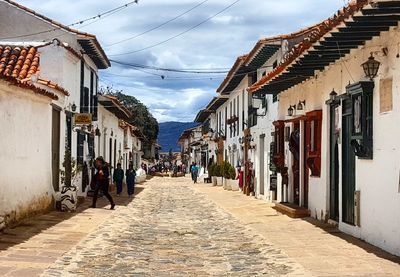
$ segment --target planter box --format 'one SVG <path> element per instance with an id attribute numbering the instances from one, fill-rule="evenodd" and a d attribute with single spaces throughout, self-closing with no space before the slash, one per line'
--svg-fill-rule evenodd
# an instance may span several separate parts
<path id="1" fill-rule="evenodd" d="M 216 177 L 217 181 L 217 186 L 223 186 L 223 178 L 221 177 Z"/>
<path id="2" fill-rule="evenodd" d="M 230 184 L 230 187 L 232 191 L 239 191 L 239 180 L 229 180 Z"/>
<path id="3" fill-rule="evenodd" d="M 212 182 L 213 186 L 217 186 L 217 177 L 213 176 L 210 178 L 212 178 Z"/>
<path id="4" fill-rule="evenodd" d="M 69 187 L 63 186 L 61 190 L 61 197 L 60 202 L 61 200 L 61 211 L 69 212 L 76 211 L 77 206 L 78 202 L 77 191 L 78 193 L 78 187 L 74 186 Z"/>

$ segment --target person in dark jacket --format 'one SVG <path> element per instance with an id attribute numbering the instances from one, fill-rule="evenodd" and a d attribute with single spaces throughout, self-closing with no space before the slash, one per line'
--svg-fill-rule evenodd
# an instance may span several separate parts
<path id="1" fill-rule="evenodd" d="M 131 164 L 130 163 L 129 168 L 126 172 L 126 176 L 127 188 L 129 197 L 133 197 L 134 193 L 135 183 L 136 172 L 134 168 L 133 169 L 133 164 Z"/>
<path id="2" fill-rule="evenodd" d="M 123 188 L 122 189 L 124 176 L 124 171 L 121 167 L 121 163 L 119 163 L 118 162 L 117 167 L 114 171 L 113 180 L 116 184 L 117 190 L 117 196 L 120 196 L 121 193 Z"/>
<path id="3" fill-rule="evenodd" d="M 109 201 L 111 205 L 111 210 L 113 210 L 115 206 L 115 204 L 111 196 L 108 191 L 109 187 L 109 170 L 103 158 L 102 157 L 98 157 L 95 162 L 96 170 L 94 177 L 95 188 L 94 192 L 92 208 L 96 208 L 96 204 L 99 190 L 101 189 L 103 193 L 103 194 Z"/>

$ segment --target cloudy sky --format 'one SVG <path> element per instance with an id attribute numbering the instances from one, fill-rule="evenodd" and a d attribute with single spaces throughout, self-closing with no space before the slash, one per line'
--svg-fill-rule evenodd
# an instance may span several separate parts
<path id="1" fill-rule="evenodd" d="M 138 4 L 134 4 L 120 11 L 88 25 L 77 26 L 78 29 L 95 34 L 98 38 L 110 59 L 118 61 L 162 68 L 183 69 L 207 69 L 211 71 L 223 71 L 229 69 L 237 57 L 250 51 L 258 39 L 266 37 L 296 31 L 318 22 L 330 16 L 347 2 L 343 0 L 240 0 L 228 9 L 205 23 L 190 31 L 186 31 L 221 11 L 236 1 L 229 0 L 140 0 Z M 166 72 L 146 69 L 140 71 L 130 67 L 114 64 L 111 68 L 101 72 L 101 85 L 123 90 L 126 93 L 136 97 L 149 107 L 159 121 L 192 121 L 200 108 L 204 107 L 216 93 L 215 90 L 226 75 L 219 73 L 195 74 Z M 62 23 L 69 24 L 87 18 L 130 2 L 130 0 L 83 0 L 79 1 L 57 0 L 15 0 L 22 4 Z M 170 20 L 191 9 L 193 10 L 175 20 Z M 162 24 L 163 26 L 145 34 L 139 35 Z M 124 53 L 133 52 L 145 48 L 149 49 L 129 54 Z M 131 37 L 136 37 L 121 43 L 117 43 Z"/>

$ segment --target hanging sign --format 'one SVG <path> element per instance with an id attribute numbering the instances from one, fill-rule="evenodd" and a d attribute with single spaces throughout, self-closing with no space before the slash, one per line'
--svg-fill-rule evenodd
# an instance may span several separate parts
<path id="1" fill-rule="evenodd" d="M 78 113 L 74 114 L 74 119 L 75 125 L 88 125 L 92 124 L 92 114 L 88 113 Z"/>

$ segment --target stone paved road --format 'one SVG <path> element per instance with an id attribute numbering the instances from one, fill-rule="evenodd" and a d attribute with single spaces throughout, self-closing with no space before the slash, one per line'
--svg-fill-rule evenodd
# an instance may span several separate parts
<path id="1" fill-rule="evenodd" d="M 185 179 L 156 178 L 146 184 L 146 188 L 126 207 L 122 206 L 117 209 L 113 216 L 79 244 L 57 261 L 42 276 L 231 276 L 303 276 L 307 275 L 302 267 L 291 260 L 283 253 L 269 244 L 233 217 L 219 208 L 212 202 L 199 193 L 192 189 Z"/>

